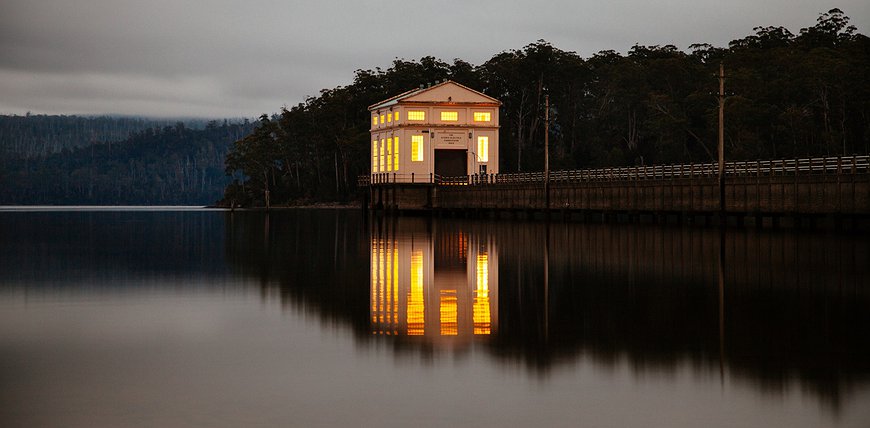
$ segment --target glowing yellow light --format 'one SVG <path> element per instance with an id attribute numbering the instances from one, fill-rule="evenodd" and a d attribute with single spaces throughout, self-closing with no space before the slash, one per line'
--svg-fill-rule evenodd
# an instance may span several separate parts
<path id="1" fill-rule="evenodd" d="M 473 313 L 474 335 L 487 335 L 491 333 L 491 315 L 488 282 L 488 254 L 478 254 L 476 267 L 477 269 L 477 287 L 474 294 L 473 309 Z"/>
<path id="2" fill-rule="evenodd" d="M 393 268 L 392 297 L 392 312 L 393 334 L 397 333 L 398 317 L 398 284 L 399 280 L 398 257 L 398 251 L 396 247 L 396 243 L 394 240 L 392 254 L 393 259 L 392 264 Z"/>
<path id="3" fill-rule="evenodd" d="M 377 172 L 378 170 L 378 147 L 376 139 L 372 144 L 372 172 Z"/>
<path id="4" fill-rule="evenodd" d="M 380 172 L 384 172 L 385 168 L 385 162 L 384 155 L 385 157 L 384 139 L 380 139 L 379 158 L 380 158 L 379 165 L 379 170 Z"/>
<path id="5" fill-rule="evenodd" d="M 392 121 L 392 113 L 389 113 L 386 115 L 387 123 L 391 123 Z"/>
<path id="6" fill-rule="evenodd" d="M 407 331 L 409 336 L 418 335 L 423 335 L 425 332 L 425 305 L 423 291 L 423 255 L 422 250 L 416 250 L 411 253 L 410 272 L 410 290 L 407 299 Z"/>
<path id="7" fill-rule="evenodd" d="M 458 112 L 454 111 L 443 111 L 440 113 L 441 121 L 458 121 Z"/>
<path id="8" fill-rule="evenodd" d="M 456 290 L 442 290 L 440 293 L 440 334 L 443 336 L 458 334 L 457 309 L 457 303 Z"/>
<path id="9" fill-rule="evenodd" d="M 491 121 L 491 113 L 489 112 L 474 112 L 473 115 L 473 120 L 476 122 L 487 122 Z"/>
<path id="10" fill-rule="evenodd" d="M 488 162 L 488 137 L 484 136 L 478 136 L 478 149 L 477 154 L 479 162 Z"/>
<path id="11" fill-rule="evenodd" d="M 389 325 L 392 321 L 391 312 L 392 306 L 391 301 L 392 303 L 392 267 L 391 269 L 392 261 L 391 252 L 388 248 L 385 252 L 385 298 L 383 302 L 383 312 L 385 316 L 385 322 Z"/>
<path id="12" fill-rule="evenodd" d="M 381 114 L 380 117 L 380 122 L 381 124 L 385 124 L 385 118 L 384 114 Z"/>
<path id="13" fill-rule="evenodd" d="M 394 113 L 395 122 L 399 122 L 399 113 L 400 112 L 396 111 Z"/>
<path id="14" fill-rule="evenodd" d="M 375 114 L 372 118 L 372 124 L 373 126 L 377 126 L 378 124 L 378 116 L 376 115 Z"/>
<path id="15" fill-rule="evenodd" d="M 409 121 L 421 121 L 425 120 L 425 112 L 423 111 L 408 111 L 408 112 L 407 116 Z"/>
<path id="16" fill-rule="evenodd" d="M 384 320 L 383 313 L 383 305 L 382 301 L 384 296 L 383 292 L 384 282 L 384 255 L 383 242 L 379 240 L 377 246 L 377 252 L 378 268 L 377 266 L 378 277 L 375 295 L 375 307 L 374 305 L 375 320 L 378 325 L 378 331 L 382 332 L 381 326 Z"/>
<path id="17" fill-rule="evenodd" d="M 392 138 L 388 138 L 386 144 L 386 148 L 387 152 L 386 156 L 387 164 L 387 171 L 392 171 L 393 167 L 393 161 L 392 150 L 393 152 L 392 143 Z"/>
<path id="18" fill-rule="evenodd" d="M 377 268 L 378 264 L 377 251 L 377 241 L 372 239 L 371 248 L 371 283 L 370 292 L 371 296 L 370 309 L 370 313 L 372 320 L 372 324 L 373 330 L 376 326 L 377 320 L 376 307 L 377 309 L 377 290 L 378 272 Z"/>
<path id="19" fill-rule="evenodd" d="M 394 166 L 394 170 L 398 171 L 399 169 L 399 137 L 394 137 L 394 148 L 393 152 L 394 158 L 393 164 Z"/>
<path id="20" fill-rule="evenodd" d="M 412 161 L 423 161 L 423 135 L 413 135 L 411 138 L 412 146 L 411 148 L 412 152 Z"/>
<path id="21" fill-rule="evenodd" d="M 486 253 L 478 254 L 476 268 L 477 266 L 477 292 L 483 291 L 488 293 L 489 290 L 488 285 L 488 256 Z"/>

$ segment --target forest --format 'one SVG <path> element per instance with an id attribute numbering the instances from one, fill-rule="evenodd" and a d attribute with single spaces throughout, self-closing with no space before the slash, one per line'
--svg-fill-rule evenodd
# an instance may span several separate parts
<path id="1" fill-rule="evenodd" d="M 124 141 L 133 133 L 149 129 L 175 125 L 181 119 L 155 119 L 138 117 L 108 116 L 46 115 L 28 113 L 24 115 L 0 115 L 0 135 L 2 139 L 0 146 L 0 157 L 18 157 L 33 158 L 93 144 L 99 143 Z M 182 119 L 187 128 L 202 129 L 209 123 L 204 119 Z"/>
<path id="2" fill-rule="evenodd" d="M 656 46 L 633 45 L 625 54 L 604 50 L 586 58 L 541 40 L 519 49 L 501 52 L 478 66 L 457 58 L 450 63 L 430 56 L 415 60 L 396 59 L 387 69 L 357 70 L 351 84 L 323 90 L 301 103 L 272 115 L 262 114 L 251 133 L 234 142 L 226 158 L 226 173 L 233 177 L 224 194 L 224 204 L 263 205 L 267 189 L 273 204 L 296 204 L 307 201 L 349 201 L 355 197 L 357 176 L 369 172 L 369 105 L 410 89 L 449 79 L 501 100 L 500 167 L 502 172 L 543 170 L 544 96 L 550 97 L 550 166 L 554 169 L 661 164 L 680 162 L 709 162 L 716 158 L 719 64 L 724 64 L 726 77 L 725 150 L 729 160 L 845 155 L 870 152 L 870 39 L 859 33 L 840 9 L 820 14 L 814 25 L 794 33 L 783 27 L 756 27 L 753 34 L 731 41 L 726 48 L 698 42 L 684 51 L 672 45 Z"/>
<path id="3" fill-rule="evenodd" d="M 35 124 L 24 124 L 21 128 L 33 130 L 30 135 L 55 136 L 49 140 L 65 146 L 59 151 L 49 150 L 36 143 L 31 146 L 36 150 L 53 153 L 38 156 L 30 152 L 5 152 L 0 158 L 0 205 L 209 205 L 220 199 L 229 180 L 224 170 L 224 161 L 232 143 L 252 131 L 253 125 L 247 121 L 240 123 L 209 121 L 203 129 L 191 129 L 181 121 L 172 126 L 149 127 L 130 133 L 122 140 L 74 144 L 74 139 L 61 137 L 39 126 L 45 123 L 70 124 L 68 117 L 40 116 Z M 99 123 L 107 129 L 122 129 L 130 119 L 120 119 L 121 123 L 112 123 L 111 119 L 101 119 Z M 3 143 L 14 140 L 19 134 L 4 130 Z M 74 120 L 73 124 L 81 125 L 82 121 Z M 142 123 L 152 123 L 142 119 Z M 66 129 L 59 125 L 57 129 Z"/>

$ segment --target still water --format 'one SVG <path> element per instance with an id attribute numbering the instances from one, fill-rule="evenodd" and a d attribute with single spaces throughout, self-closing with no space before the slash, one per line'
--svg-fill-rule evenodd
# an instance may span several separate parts
<path id="1" fill-rule="evenodd" d="M 863 235 L 814 232 L 611 224 L 365 218 L 356 210 L 303 210 L 262 213 L 206 211 L 0 211 L 0 425 L 5 427 L 244 426 L 379 426 L 802 427 L 870 427 L 870 240 Z"/>

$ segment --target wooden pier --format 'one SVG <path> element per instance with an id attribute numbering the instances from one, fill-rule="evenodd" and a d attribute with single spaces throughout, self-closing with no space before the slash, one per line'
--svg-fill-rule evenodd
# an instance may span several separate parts
<path id="1" fill-rule="evenodd" d="M 393 213 L 418 212 L 500 215 L 504 213 L 555 212 L 564 214 L 645 215 L 709 216 L 720 214 L 736 218 L 749 217 L 762 218 L 834 216 L 845 218 L 870 217 L 870 156 L 854 156 L 766 161 L 730 162 L 725 163 L 724 205 L 720 197 L 718 167 L 716 163 L 592 169 L 550 172 L 548 181 L 542 172 L 454 177 L 409 177 L 399 174 L 378 174 L 360 177 L 360 186 L 366 189 L 363 199 L 365 208 Z"/>

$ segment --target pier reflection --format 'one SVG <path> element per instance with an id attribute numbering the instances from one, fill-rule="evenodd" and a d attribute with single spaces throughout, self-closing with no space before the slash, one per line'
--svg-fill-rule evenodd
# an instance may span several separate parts
<path id="1" fill-rule="evenodd" d="M 498 252 L 491 236 L 484 236 L 467 230 L 446 228 L 442 230 L 440 225 L 433 225 L 421 219 L 404 219 L 400 221 L 372 222 L 371 241 L 370 306 L 372 333 L 377 335 L 398 336 L 439 346 L 456 346 L 468 343 L 476 338 L 488 336 L 497 332 L 498 318 Z"/>

